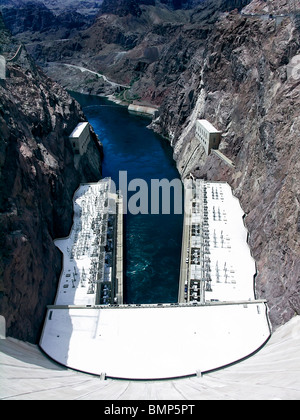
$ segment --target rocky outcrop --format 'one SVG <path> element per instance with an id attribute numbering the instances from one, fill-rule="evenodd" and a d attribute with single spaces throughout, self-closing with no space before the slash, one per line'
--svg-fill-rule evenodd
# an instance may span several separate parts
<path id="1" fill-rule="evenodd" d="M 84 2 L 81 0 L 64 0 L 63 2 L 60 0 L 1 0 L 0 7 L 7 7 L 15 9 L 21 9 L 29 4 L 37 6 L 45 6 L 52 12 L 57 16 L 67 11 L 72 14 L 73 12 L 80 13 L 80 15 L 87 17 L 92 17 L 96 16 L 99 12 L 101 6 L 102 0 L 84 0 Z"/>
<path id="2" fill-rule="evenodd" d="M 30 3 L 21 8 L 4 8 L 2 12 L 7 26 L 14 35 L 21 32 L 29 31 L 29 30 L 34 32 L 39 31 L 44 32 L 57 25 L 56 17 L 54 15 L 48 8 L 43 5 L 33 4 L 35 3 Z"/>
<path id="3" fill-rule="evenodd" d="M 53 303 L 62 262 L 60 253 L 53 243 L 53 238 L 66 236 L 69 232 L 72 221 L 72 196 L 80 182 L 95 181 L 101 178 L 101 146 L 94 133 L 87 155 L 79 164 L 78 171 L 74 166 L 73 150 L 68 137 L 79 121 L 86 120 L 79 106 L 59 85 L 48 78 L 36 67 L 24 49 L 18 62 L 7 65 L 7 79 L 0 82 L 0 257 L 0 313 L 6 317 L 7 335 L 28 341 L 35 342 L 38 338 L 43 321 L 46 305 Z"/>

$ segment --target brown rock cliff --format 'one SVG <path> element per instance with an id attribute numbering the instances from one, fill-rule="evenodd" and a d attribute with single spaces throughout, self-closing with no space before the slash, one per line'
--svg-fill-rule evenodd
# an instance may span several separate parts
<path id="1" fill-rule="evenodd" d="M 245 17 L 234 13 L 223 17 L 215 26 L 203 50 L 195 50 L 194 61 L 197 57 L 199 65 L 197 75 L 191 65 L 181 77 L 186 83 L 173 88 L 172 98 L 182 97 L 181 101 L 166 99 L 161 108 L 161 119 L 154 124 L 158 130 L 169 137 L 174 147 L 174 156 L 183 177 L 192 172 L 199 177 L 230 182 L 246 214 L 245 222 L 250 234 L 249 241 L 253 255 L 257 263 L 256 293 L 258 298 L 267 298 L 270 311 L 270 319 L 274 328 L 300 313 L 300 231 L 299 227 L 300 179 L 299 151 L 300 127 L 299 107 L 300 103 L 300 88 L 299 69 L 291 74 L 291 65 L 300 53 L 299 20 L 297 16 L 287 17 L 278 23 L 275 19 L 266 19 L 259 17 Z M 223 131 L 223 139 L 219 149 L 236 164 L 234 170 L 213 154 L 207 158 L 195 137 L 195 118 L 206 118 Z"/>
<path id="2" fill-rule="evenodd" d="M 89 146 L 88 155 L 80 162 L 78 171 L 74 166 L 73 152 L 68 137 L 77 124 L 85 118 L 78 104 L 57 84 L 44 75 L 33 63 L 24 50 L 18 62 L 7 65 L 7 79 L 0 82 L 0 257 L 0 312 L 6 319 L 8 335 L 31 342 L 37 342 L 47 304 L 53 303 L 62 262 L 60 253 L 53 243 L 53 238 L 67 236 L 72 222 L 72 196 L 81 181 L 98 181 L 101 177 L 101 147 L 95 135 Z"/>

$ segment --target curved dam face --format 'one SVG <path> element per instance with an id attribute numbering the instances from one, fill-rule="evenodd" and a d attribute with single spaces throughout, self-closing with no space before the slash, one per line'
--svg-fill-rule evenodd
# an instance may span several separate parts
<path id="1" fill-rule="evenodd" d="M 274 332 L 265 347 L 250 358 L 227 368 L 198 377 L 187 378 L 174 381 L 120 381 L 111 379 L 101 380 L 97 377 L 66 369 L 50 360 L 36 346 L 9 338 L 0 338 L 0 400 L 40 399 L 57 400 L 72 399 L 123 400 L 137 399 L 146 400 L 179 400 L 186 399 L 201 400 L 232 399 L 239 400 L 300 399 L 300 380 L 299 376 L 300 362 L 300 317 L 297 316 Z"/>
<path id="2" fill-rule="evenodd" d="M 218 304 L 203 306 L 166 306 L 157 307 L 151 306 L 115 308 L 67 308 L 52 307 L 48 309 L 48 317 L 40 344 L 42 349 L 54 360 L 68 367 L 85 372 L 114 378 L 131 379 L 162 379 L 194 375 L 224 366 L 244 358 L 257 350 L 269 337 L 269 330 L 265 312 L 265 304 L 258 301 L 254 303 L 226 304 Z"/>

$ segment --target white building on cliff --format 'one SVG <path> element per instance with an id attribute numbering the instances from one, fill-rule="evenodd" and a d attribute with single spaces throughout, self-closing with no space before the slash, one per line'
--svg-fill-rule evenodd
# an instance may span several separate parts
<path id="1" fill-rule="evenodd" d="M 83 155 L 86 151 L 91 138 L 90 134 L 90 130 L 89 123 L 87 122 L 82 122 L 78 124 L 69 137 L 75 154 Z"/>
<path id="2" fill-rule="evenodd" d="M 221 136 L 222 132 L 216 129 L 209 121 L 202 119 L 198 119 L 196 122 L 196 136 L 200 141 L 205 150 L 205 151 L 208 156 L 212 148 L 213 149 L 217 149 L 219 145 L 221 140 Z"/>

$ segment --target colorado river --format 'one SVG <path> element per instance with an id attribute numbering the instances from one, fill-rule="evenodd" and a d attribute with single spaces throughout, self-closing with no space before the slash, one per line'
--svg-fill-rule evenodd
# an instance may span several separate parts
<path id="1" fill-rule="evenodd" d="M 124 241 L 124 258 L 125 264 L 124 271 L 124 292 L 125 302 L 138 304 L 147 303 L 168 303 L 177 302 L 180 264 L 182 229 L 183 218 L 182 214 L 174 214 L 172 202 L 170 214 L 133 214 L 129 212 L 124 217 L 125 236 Z M 126 172 L 128 181 L 135 179 L 141 179 L 146 181 L 150 191 L 151 180 L 170 180 L 179 179 L 179 175 L 172 157 L 172 150 L 168 142 L 147 128 L 151 120 L 129 114 L 127 108 L 115 104 L 103 98 L 72 93 L 73 97 L 80 103 L 87 118 L 94 129 L 103 145 L 104 152 L 103 169 L 103 177 L 111 177 L 119 189 L 119 177 L 120 171 Z M 171 191 L 171 199 L 173 195 Z"/>

